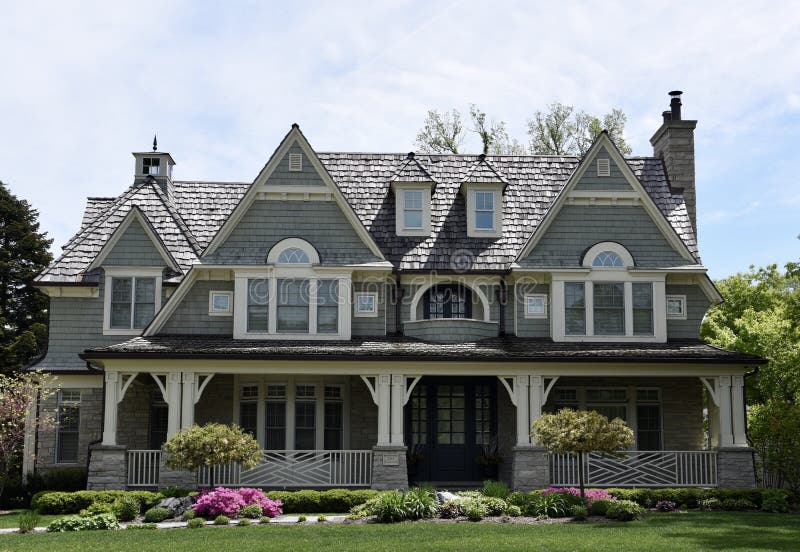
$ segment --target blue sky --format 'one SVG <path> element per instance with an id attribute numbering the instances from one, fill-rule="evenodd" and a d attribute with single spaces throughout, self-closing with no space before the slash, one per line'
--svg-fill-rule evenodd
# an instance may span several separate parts
<path id="1" fill-rule="evenodd" d="M 316 150 L 409 151 L 428 109 L 466 108 L 474 101 L 524 142 L 527 118 L 555 100 L 598 114 L 618 106 L 628 114 L 627 137 L 637 155 L 653 154 L 648 142 L 668 104 L 667 90 L 684 90 L 684 118 L 698 119 L 696 143 L 700 252 L 713 277 L 722 277 L 758 265 L 800 260 L 800 191 L 796 145 L 800 140 L 800 11 L 791 2 L 662 2 L 649 6 L 641 2 L 307 2 L 0 2 L 4 22 L 0 42 L 0 63 L 4 72 L 0 95 L 0 179 L 40 211 L 42 226 L 54 240 L 54 253 L 79 226 L 85 196 L 118 196 L 133 180 L 133 152 L 148 148 L 156 131 L 161 149 L 174 155 L 176 179 L 252 181 L 291 124 L 297 121 Z"/>

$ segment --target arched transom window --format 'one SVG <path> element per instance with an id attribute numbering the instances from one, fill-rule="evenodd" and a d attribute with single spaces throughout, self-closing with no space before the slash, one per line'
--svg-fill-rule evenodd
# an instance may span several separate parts
<path id="1" fill-rule="evenodd" d="M 270 250 L 267 257 L 267 262 L 271 264 L 282 265 L 314 265 L 319 264 L 320 260 L 316 249 L 308 242 L 299 238 L 287 238 L 275 244 Z"/>
<path id="2" fill-rule="evenodd" d="M 592 262 L 592 267 L 623 267 L 623 262 L 620 256 L 612 251 L 603 251 L 597 254 Z"/>
<path id="3" fill-rule="evenodd" d="M 583 258 L 582 264 L 586 267 L 606 269 L 621 269 L 633 267 L 635 263 L 631 253 L 621 244 L 614 242 L 602 242 L 596 244 L 587 250 Z"/>
<path id="4" fill-rule="evenodd" d="M 278 259 L 278 264 L 309 264 L 310 260 L 308 255 L 304 250 L 297 247 L 289 247 L 280 252 Z"/>

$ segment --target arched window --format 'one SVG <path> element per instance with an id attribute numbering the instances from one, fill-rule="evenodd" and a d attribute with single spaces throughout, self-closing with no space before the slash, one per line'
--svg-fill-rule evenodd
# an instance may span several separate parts
<path id="1" fill-rule="evenodd" d="M 289 247 L 280 252 L 278 259 L 278 263 L 283 264 L 309 264 L 310 260 L 308 255 L 304 250 L 297 247 Z"/>
<path id="2" fill-rule="evenodd" d="M 426 291 L 423 297 L 424 319 L 460 318 L 472 318 L 472 295 L 470 290 L 463 286 L 456 284 L 440 284 L 433 286 Z"/>
<path id="3" fill-rule="evenodd" d="M 596 255 L 592 263 L 592 267 L 624 267 L 623 262 L 620 256 L 616 253 L 612 251 L 603 251 Z"/>

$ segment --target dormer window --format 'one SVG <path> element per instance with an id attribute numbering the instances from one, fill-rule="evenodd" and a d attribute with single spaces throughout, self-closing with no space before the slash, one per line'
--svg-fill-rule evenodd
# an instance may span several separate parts
<path id="1" fill-rule="evenodd" d="M 494 229 L 494 192 L 488 191 L 475 191 L 475 228 L 478 230 L 490 230 Z"/>
<path id="2" fill-rule="evenodd" d="M 157 268 L 104 267 L 105 304 L 104 309 L 104 335 L 136 335 L 149 325 L 161 305 L 161 293 L 162 269 Z"/>
<path id="3" fill-rule="evenodd" d="M 466 183 L 462 188 L 465 192 L 467 216 L 467 233 L 469 237 L 482 237 L 493 238 L 501 236 L 503 219 L 502 208 L 502 183 L 493 184 L 482 183 L 478 184 Z"/>
<path id="4" fill-rule="evenodd" d="M 404 229 L 422 229 L 423 208 L 422 204 L 423 200 L 423 195 L 421 190 L 405 190 L 403 193 L 404 200 L 403 213 Z"/>
<path id="5" fill-rule="evenodd" d="M 148 175 L 160 175 L 160 158 L 154 157 L 155 158 L 146 157 L 142 159 L 143 165 L 143 174 Z"/>
<path id="6" fill-rule="evenodd" d="M 430 183 L 399 183 L 393 185 L 396 199 L 396 233 L 400 236 L 428 236 L 431 232 L 431 217 L 430 213 L 431 193 Z"/>

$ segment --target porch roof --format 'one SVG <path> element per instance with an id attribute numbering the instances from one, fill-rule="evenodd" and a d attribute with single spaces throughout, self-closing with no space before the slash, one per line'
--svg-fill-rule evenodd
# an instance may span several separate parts
<path id="1" fill-rule="evenodd" d="M 764 364 L 765 360 L 757 356 L 725 350 L 701 341 L 672 341 L 665 343 L 566 343 L 549 340 L 528 338 L 495 338 L 469 343 L 429 343 L 406 337 L 380 337 L 354 338 L 348 341 L 240 340 L 225 336 L 173 336 L 136 337 L 119 344 L 86 350 L 81 356 L 85 361 L 118 358 L 134 359 L 139 358 L 188 359 L 201 358 L 251 360 L 286 359 L 309 360 L 335 359 L 342 360 L 433 360 L 466 362 L 473 361 L 585 362 L 664 362 L 732 364 Z"/>

